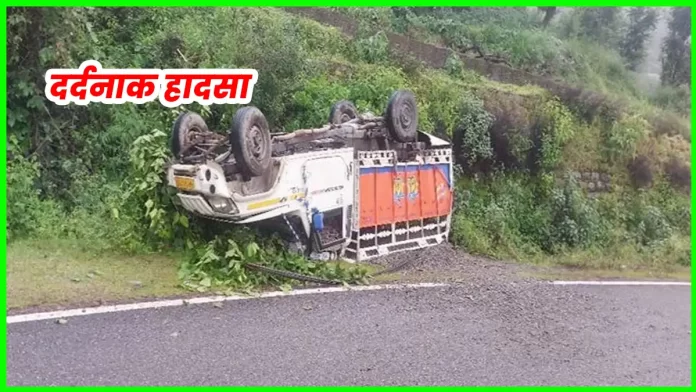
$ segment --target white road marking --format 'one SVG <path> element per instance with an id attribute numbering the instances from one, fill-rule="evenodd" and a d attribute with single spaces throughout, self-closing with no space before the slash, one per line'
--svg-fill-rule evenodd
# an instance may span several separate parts
<path id="1" fill-rule="evenodd" d="M 322 288 L 293 290 L 286 292 L 282 291 L 268 292 L 246 296 L 212 296 L 183 299 L 166 300 L 145 302 L 74 309 L 37 313 L 16 315 L 7 317 L 7 324 L 53 319 L 57 319 L 87 315 L 118 312 L 179 306 L 190 304 L 202 304 L 229 301 L 262 298 L 341 292 L 356 291 L 368 291 L 405 288 L 422 288 L 445 287 L 449 284 L 433 283 L 420 283 L 416 284 L 397 284 Z"/>
<path id="2" fill-rule="evenodd" d="M 551 283 L 555 285 L 596 285 L 619 286 L 691 286 L 691 282 L 667 281 L 552 281 Z"/>

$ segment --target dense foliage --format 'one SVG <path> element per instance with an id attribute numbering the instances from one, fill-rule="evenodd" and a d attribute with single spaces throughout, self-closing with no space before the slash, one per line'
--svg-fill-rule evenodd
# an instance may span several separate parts
<path id="1" fill-rule="evenodd" d="M 691 85 L 691 7 L 676 7 L 671 10 L 669 25 L 669 31 L 668 35 L 663 43 L 662 62 L 662 72 L 661 79 L 664 84 L 672 86 L 687 85 Z"/>
<path id="2" fill-rule="evenodd" d="M 646 42 L 655 29 L 658 15 L 657 10 L 645 7 L 633 7 L 628 12 L 628 20 L 626 32 L 623 37 L 620 44 L 620 53 L 627 62 L 627 67 L 634 72 L 645 58 L 645 48 Z"/>
<path id="3" fill-rule="evenodd" d="M 100 250 L 142 252 L 166 249 L 187 254 L 180 268 L 182 283 L 201 290 L 216 286 L 247 288 L 281 281 L 241 269 L 245 262 L 254 261 L 292 270 L 352 281 L 362 281 L 366 272 L 310 262 L 284 252 L 277 239 L 241 228 L 232 229 L 195 221 L 174 204 L 163 182 L 162 167 L 169 158 L 168 131 L 180 110 L 201 112 L 212 129 L 226 130 L 237 107 L 221 106 L 166 109 L 155 103 L 144 105 L 100 105 L 57 107 L 43 98 L 43 71 L 55 67 L 76 67 L 85 59 L 97 59 L 106 67 L 174 68 L 219 67 L 257 68 L 260 75 L 252 103 L 263 111 L 275 131 L 323 124 L 334 101 L 352 99 L 361 111 L 381 112 L 389 94 L 400 87 L 413 90 L 419 102 L 421 129 L 454 138 L 461 160 L 453 240 L 470 251 L 527 260 L 543 256 L 622 249 L 619 262 L 640 265 L 690 263 L 688 198 L 673 185 L 676 173 L 682 173 L 691 146 L 679 137 L 661 135 L 636 116 L 606 116 L 587 121 L 540 88 L 495 84 L 462 68 L 455 60 L 443 71 L 428 70 L 389 50 L 384 35 L 364 34 L 351 41 L 334 30 L 275 9 L 115 8 L 15 8 L 8 10 L 8 234 L 10 240 L 21 237 L 72 238 Z M 592 57 L 600 50 L 619 56 L 606 47 L 579 57 L 574 45 L 592 47 L 585 41 L 563 41 L 539 29 L 539 15 L 515 9 L 413 12 L 368 11 L 401 29 L 422 28 L 439 34 L 453 46 L 479 45 L 484 51 L 508 58 L 513 65 L 542 73 L 557 73 L 606 84 L 615 83 L 628 72 L 619 60 L 600 72 Z M 591 200 L 572 178 L 560 183 L 567 171 L 591 168 L 610 172 L 616 179 L 616 191 Z M 653 188 L 639 191 L 630 186 L 628 166 L 639 156 L 645 156 Z M 436 17 L 440 12 L 450 12 L 449 20 Z M 672 157 L 673 170 L 662 161 Z"/>
<path id="4" fill-rule="evenodd" d="M 570 84 L 632 100 L 644 100 L 648 97 L 636 86 L 634 70 L 644 59 L 646 42 L 654 30 L 658 15 L 657 9 L 644 7 L 624 8 L 610 7 L 580 8 L 539 7 L 541 12 L 518 7 L 494 8 L 451 8 L 443 7 L 417 8 L 399 7 L 395 8 L 336 8 L 337 12 L 345 13 L 359 19 L 361 24 L 374 30 L 391 30 L 425 42 L 447 46 L 466 55 L 485 58 L 536 74 L 549 76 Z M 690 44 L 684 40 L 690 35 L 689 8 L 673 8 L 668 15 L 661 16 L 670 20 L 670 31 L 677 29 L 679 33 L 669 33 L 680 38 L 666 41 L 663 56 L 670 56 L 668 70 L 673 66 L 683 70 L 690 62 Z M 677 109 L 683 113 L 690 113 L 676 106 L 664 104 L 672 101 L 657 99 L 653 103 L 671 110 Z M 662 95 L 671 94 L 671 89 L 659 91 Z M 662 80 L 670 80 L 664 74 Z M 684 76 L 690 71 L 681 71 Z"/>

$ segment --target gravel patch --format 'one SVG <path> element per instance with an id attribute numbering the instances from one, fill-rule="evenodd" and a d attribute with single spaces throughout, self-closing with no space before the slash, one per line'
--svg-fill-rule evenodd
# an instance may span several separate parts
<path id="1" fill-rule="evenodd" d="M 407 282 L 430 280 L 440 282 L 459 282 L 463 281 L 496 282 L 504 281 L 508 282 L 532 280 L 529 278 L 520 276 L 520 272 L 530 268 L 510 262 L 499 261 L 471 255 L 459 249 L 448 243 L 444 243 L 439 245 L 418 250 L 394 253 L 380 258 L 369 260 L 368 263 L 384 269 L 399 268 L 393 273 L 384 274 L 385 280 L 397 280 Z"/>

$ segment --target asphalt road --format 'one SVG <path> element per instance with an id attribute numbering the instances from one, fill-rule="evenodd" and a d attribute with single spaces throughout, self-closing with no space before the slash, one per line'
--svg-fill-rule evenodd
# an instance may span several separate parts
<path id="1" fill-rule="evenodd" d="M 115 313 L 72 318 L 62 326 L 51 320 L 8 325 L 7 385 L 691 385 L 691 308 L 690 287 L 655 287 L 555 286 L 539 283 L 489 283 L 451 287 L 339 293 L 226 302 L 221 308 L 205 305 Z"/>

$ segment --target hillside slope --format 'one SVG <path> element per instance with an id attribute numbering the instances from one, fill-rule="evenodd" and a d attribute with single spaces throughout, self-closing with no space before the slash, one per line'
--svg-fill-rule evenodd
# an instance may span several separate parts
<path id="1" fill-rule="evenodd" d="M 249 231 L 220 228 L 188 217 L 174 205 L 162 182 L 162 166 L 168 157 L 168 131 L 180 110 L 201 112 L 212 129 L 226 130 L 237 106 L 190 106 L 170 110 L 155 103 L 143 105 L 100 105 L 57 107 L 43 98 L 43 72 L 50 68 L 74 68 L 87 58 L 97 59 L 107 68 L 198 68 L 247 67 L 260 71 L 252 103 L 263 111 L 274 130 L 291 130 L 325 123 L 331 104 L 342 99 L 353 100 L 360 110 L 381 112 L 386 98 L 396 89 L 412 89 L 418 100 L 421 129 L 454 138 L 458 156 L 457 205 L 452 241 L 470 252 L 529 262 L 547 262 L 586 267 L 668 270 L 690 265 L 690 144 L 677 132 L 662 132 L 640 113 L 603 109 L 581 110 L 579 105 L 569 105 L 541 86 L 521 86 L 490 80 L 454 61 L 443 69 L 431 69 L 389 48 L 389 42 L 373 35 L 350 37 L 315 21 L 273 8 L 47 9 L 14 9 L 8 15 L 8 140 L 8 235 L 10 239 L 64 239 L 101 252 L 179 252 L 184 255 L 179 278 L 188 285 L 205 291 L 214 286 L 245 288 L 279 281 L 231 267 L 251 260 L 303 272 L 353 278 L 348 272 L 291 258 L 273 241 Z"/>

